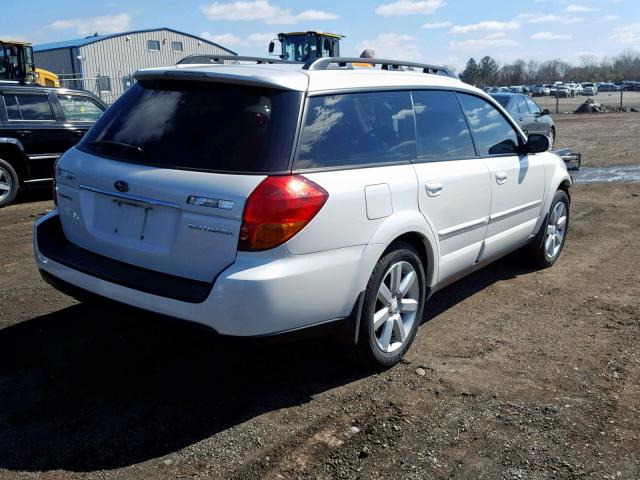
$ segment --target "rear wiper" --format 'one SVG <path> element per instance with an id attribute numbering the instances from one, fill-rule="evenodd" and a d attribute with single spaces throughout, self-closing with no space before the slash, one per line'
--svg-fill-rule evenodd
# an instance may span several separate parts
<path id="1" fill-rule="evenodd" d="M 134 151 L 140 155 L 144 155 L 144 150 L 139 146 L 122 142 L 115 141 L 109 140 L 95 140 L 97 141 L 92 141 L 87 144 L 87 146 L 94 146 L 98 148 L 103 147 L 114 147 Z"/>

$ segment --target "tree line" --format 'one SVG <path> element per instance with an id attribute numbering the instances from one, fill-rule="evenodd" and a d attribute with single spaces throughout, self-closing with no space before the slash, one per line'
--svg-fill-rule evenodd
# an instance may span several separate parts
<path id="1" fill-rule="evenodd" d="M 464 82 L 478 86 L 549 84 L 556 81 L 575 82 L 587 82 L 604 81 L 617 82 L 625 80 L 640 81 L 640 52 L 629 50 L 612 57 L 605 57 L 601 59 L 590 55 L 581 56 L 578 66 L 559 59 L 540 62 L 533 60 L 517 60 L 512 63 L 500 64 L 490 56 L 486 56 L 477 61 L 473 58 L 469 59 L 460 77 Z"/>

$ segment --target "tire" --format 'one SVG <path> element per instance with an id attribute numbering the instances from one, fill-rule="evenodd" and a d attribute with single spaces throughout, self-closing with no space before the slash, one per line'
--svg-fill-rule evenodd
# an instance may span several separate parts
<path id="1" fill-rule="evenodd" d="M 570 203 L 567 193 L 559 189 L 555 195 L 551 204 L 546 220 L 537 236 L 533 247 L 530 251 L 532 262 L 539 268 L 546 268 L 550 267 L 557 261 L 564 246 L 566 240 L 570 217 L 569 210 Z"/>
<path id="2" fill-rule="evenodd" d="M 1 159 L 0 160 L 0 208 L 10 205 L 14 201 L 19 189 L 19 180 L 17 174 L 12 166 L 7 162 Z"/>
<path id="3" fill-rule="evenodd" d="M 366 289 L 362 311 L 358 341 L 356 348 L 358 355 L 366 366 L 375 370 L 384 370 L 400 362 L 414 340 L 421 321 L 424 307 L 426 278 L 421 260 L 414 246 L 404 242 L 396 242 L 390 246 L 374 268 Z M 397 293 L 398 288 L 403 288 L 404 293 Z"/>
<path id="4" fill-rule="evenodd" d="M 549 133 L 549 151 L 551 151 L 553 149 L 555 141 L 556 133 L 555 129 L 553 128 L 552 128 Z"/>

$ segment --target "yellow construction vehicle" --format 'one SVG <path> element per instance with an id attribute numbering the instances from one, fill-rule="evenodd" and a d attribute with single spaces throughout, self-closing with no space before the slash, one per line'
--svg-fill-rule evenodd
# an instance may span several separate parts
<path id="1" fill-rule="evenodd" d="M 278 34 L 278 40 L 281 45 L 281 53 L 277 55 L 283 60 L 297 62 L 305 62 L 322 57 L 340 57 L 339 42 L 345 36 L 337 34 L 317 31 L 307 31 L 305 32 L 296 32 L 282 33 Z M 269 53 L 273 55 L 275 48 L 275 40 L 270 42 L 269 47 Z"/>
<path id="2" fill-rule="evenodd" d="M 33 49 L 30 43 L 8 40 L 0 40 L 0 81 L 13 81 L 21 83 L 33 83 L 35 79 L 35 70 Z"/>
<path id="3" fill-rule="evenodd" d="M 60 86 L 59 76 L 54 73 L 44 69 L 36 67 L 35 70 L 35 83 L 42 86 L 59 88 Z"/>
<path id="4" fill-rule="evenodd" d="M 59 77 L 54 73 L 40 68 L 35 68 L 33 49 L 31 43 L 11 40 L 0 40 L 0 81 L 12 81 L 24 84 L 30 84 L 34 83 L 43 86 L 60 87 Z"/>

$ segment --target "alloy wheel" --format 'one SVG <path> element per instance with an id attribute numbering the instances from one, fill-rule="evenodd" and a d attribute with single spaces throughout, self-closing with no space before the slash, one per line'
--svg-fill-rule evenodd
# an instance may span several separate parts
<path id="1" fill-rule="evenodd" d="M 401 261 L 391 265 L 385 274 L 379 287 L 372 321 L 377 345 L 382 352 L 389 353 L 396 351 L 403 346 L 415 323 L 420 299 L 420 289 L 418 275 L 411 263 L 405 261 Z"/>
<path id="2" fill-rule="evenodd" d="M 551 214 L 551 217 L 548 224 L 545 240 L 545 252 L 548 258 L 553 259 L 558 255 L 566 232 L 567 212 L 564 202 L 558 202 L 555 206 Z"/>
<path id="3" fill-rule="evenodd" d="M 13 186 L 13 180 L 9 172 L 0 166 L 0 202 L 6 199 L 11 193 Z"/>

